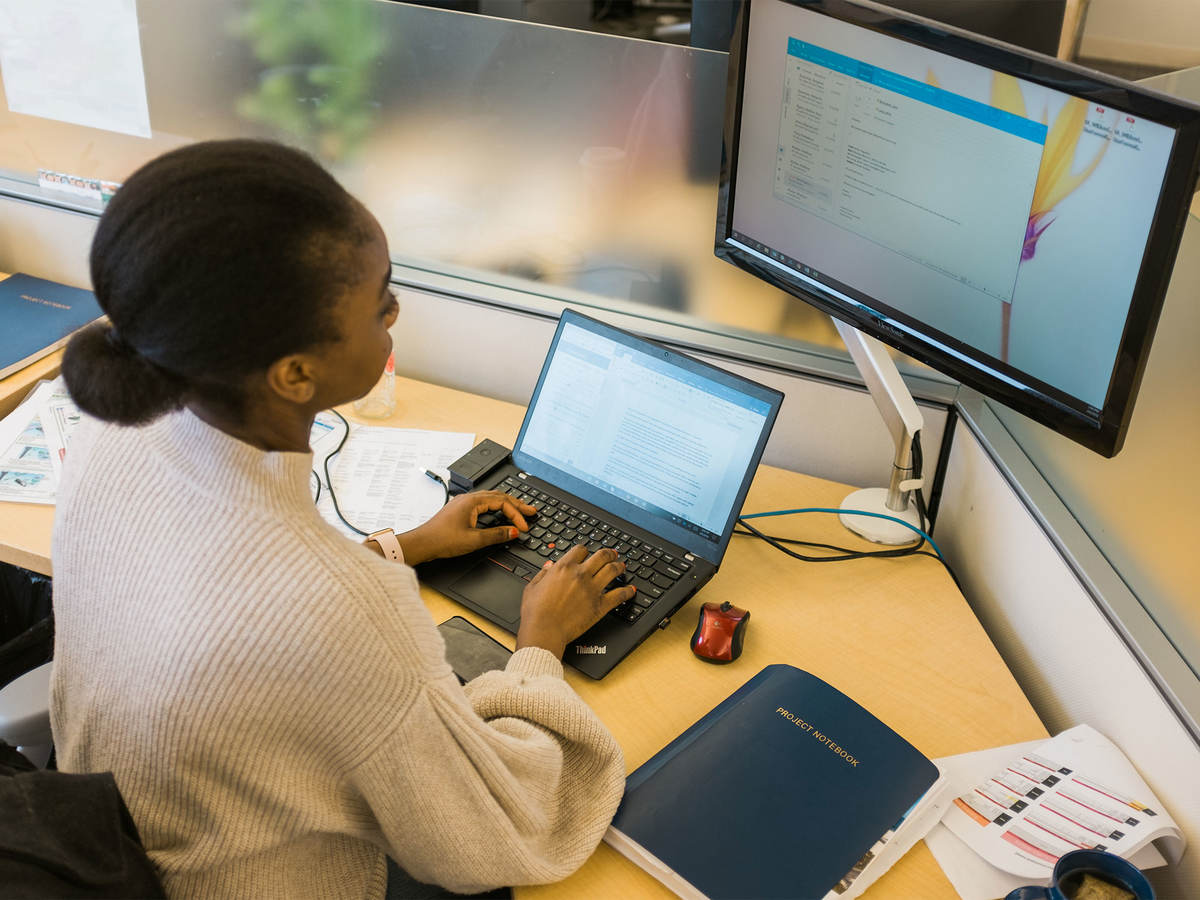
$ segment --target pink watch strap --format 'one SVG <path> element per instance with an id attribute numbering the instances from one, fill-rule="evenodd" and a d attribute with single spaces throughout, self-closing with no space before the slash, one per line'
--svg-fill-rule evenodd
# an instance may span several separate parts
<path id="1" fill-rule="evenodd" d="M 403 553 L 395 534 L 391 528 L 385 528 L 367 535 L 366 541 L 373 541 L 379 546 L 383 553 L 384 558 L 396 562 L 404 562 Z"/>

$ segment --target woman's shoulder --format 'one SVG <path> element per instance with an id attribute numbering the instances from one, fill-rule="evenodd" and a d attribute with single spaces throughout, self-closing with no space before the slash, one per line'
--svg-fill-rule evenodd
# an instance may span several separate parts
<path id="1" fill-rule="evenodd" d="M 108 423 L 81 412 L 78 424 L 71 432 L 69 446 L 63 454 L 62 472 L 55 494 L 56 522 L 67 514 L 72 498 L 84 487 L 111 483 L 110 473 L 122 471 L 136 471 L 137 465 L 135 429 Z"/>
<path id="2" fill-rule="evenodd" d="M 263 537 L 273 545 L 284 547 L 276 563 L 289 582 L 298 585 L 307 595 L 307 605 L 321 608 L 335 603 L 338 632 L 368 634 L 381 643 L 381 651 L 408 665 L 416 662 L 440 675 L 444 662 L 444 646 L 432 618 L 422 600 L 416 574 L 411 567 L 382 559 L 363 545 L 348 538 L 316 516 L 309 519 L 278 523 Z"/>
<path id="3" fill-rule="evenodd" d="M 279 531 L 279 538 L 285 541 L 289 565 L 307 568 L 327 578 L 335 579 L 351 590 L 361 591 L 366 595 L 393 594 L 398 590 L 416 595 L 419 589 L 415 573 L 409 566 L 384 560 L 361 543 L 346 536 L 323 519 L 315 509 L 293 517 L 275 519 L 268 528 Z"/>

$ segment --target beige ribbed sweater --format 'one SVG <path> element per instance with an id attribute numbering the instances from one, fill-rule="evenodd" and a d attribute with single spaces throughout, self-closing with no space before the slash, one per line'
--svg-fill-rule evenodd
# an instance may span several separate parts
<path id="1" fill-rule="evenodd" d="M 444 658 L 444 644 L 420 598 L 413 569 L 386 561 L 331 529 L 314 511 L 309 488 L 311 453 L 264 453 L 180 411 L 136 430 L 87 421 L 72 442 L 56 513 L 53 549 L 56 639 L 51 718 L 60 768 L 76 772 L 112 770 L 170 897 L 379 898 L 385 893 L 385 851 L 416 878 L 461 891 L 561 879 L 582 864 L 598 843 L 624 788 L 622 755 L 610 733 L 562 679 L 561 663 L 545 650 L 530 647 L 514 654 L 507 668 L 460 687 Z"/>

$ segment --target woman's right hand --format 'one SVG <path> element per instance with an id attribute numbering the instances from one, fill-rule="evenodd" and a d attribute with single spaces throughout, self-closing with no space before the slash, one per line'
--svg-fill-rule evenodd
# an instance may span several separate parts
<path id="1" fill-rule="evenodd" d="M 579 636 L 613 608 L 634 596 L 637 590 L 631 585 L 604 591 L 605 587 L 626 569 L 614 549 L 602 548 L 589 556 L 585 546 L 575 545 L 557 561 L 542 568 L 524 589 L 521 610 L 521 620 L 516 640 L 516 648 L 535 646 L 545 648 L 561 659 L 568 642 Z"/>

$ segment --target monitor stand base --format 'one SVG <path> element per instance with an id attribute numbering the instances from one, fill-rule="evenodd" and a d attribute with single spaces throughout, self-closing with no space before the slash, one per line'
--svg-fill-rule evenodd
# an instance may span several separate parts
<path id="1" fill-rule="evenodd" d="M 921 536 L 915 531 L 897 522 L 873 516 L 865 516 L 842 513 L 838 516 L 844 526 L 869 541 L 889 545 L 909 544 Z M 905 510 L 895 511 L 886 506 L 888 490 L 884 488 L 867 488 L 851 492 L 842 502 L 840 508 L 844 510 L 859 510 L 894 517 L 909 522 L 916 528 L 922 528 L 915 504 L 910 500 Z"/>

